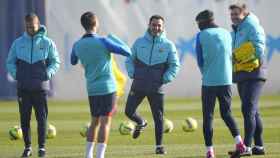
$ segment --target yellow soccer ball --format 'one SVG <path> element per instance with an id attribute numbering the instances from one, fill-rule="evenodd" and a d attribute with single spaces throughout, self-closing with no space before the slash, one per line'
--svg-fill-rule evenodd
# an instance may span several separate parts
<path id="1" fill-rule="evenodd" d="M 164 119 L 164 123 L 163 121 L 164 127 L 164 133 L 169 133 L 173 131 L 174 127 L 174 125 L 172 121 L 167 119 Z"/>
<path id="2" fill-rule="evenodd" d="M 133 132 L 135 128 L 135 125 L 130 121 L 125 121 L 121 123 L 119 127 L 119 131 L 121 135 L 131 135 Z"/>
<path id="3" fill-rule="evenodd" d="M 86 137 L 87 135 L 88 130 L 90 126 L 90 123 L 88 123 L 84 125 L 80 130 L 80 134 L 82 137 Z"/>
<path id="4" fill-rule="evenodd" d="M 182 127 L 185 132 L 192 132 L 196 130 L 198 126 L 198 124 L 196 120 L 194 118 L 188 117 L 188 118 L 184 120 L 183 125 Z"/>
<path id="5" fill-rule="evenodd" d="M 57 133 L 56 130 L 55 126 L 50 124 L 49 124 L 47 128 L 47 132 L 46 137 L 47 139 L 51 139 L 55 138 Z"/>
<path id="6" fill-rule="evenodd" d="M 22 139 L 23 136 L 21 128 L 19 126 L 15 126 L 9 129 L 9 136 L 10 140 L 15 140 Z"/>

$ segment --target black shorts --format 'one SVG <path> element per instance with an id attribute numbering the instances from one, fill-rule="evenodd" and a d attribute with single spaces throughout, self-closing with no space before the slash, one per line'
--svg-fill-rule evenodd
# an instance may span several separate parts
<path id="1" fill-rule="evenodd" d="M 116 104 L 116 95 L 115 93 L 111 93 L 109 94 L 94 96 L 89 96 L 89 101 L 91 114 L 93 117 L 106 116 L 112 116 L 116 109 L 115 102 Z"/>

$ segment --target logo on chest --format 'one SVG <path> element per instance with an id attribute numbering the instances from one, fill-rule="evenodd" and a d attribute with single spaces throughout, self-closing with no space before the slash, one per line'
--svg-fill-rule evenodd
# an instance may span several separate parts
<path id="1" fill-rule="evenodd" d="M 159 48 L 159 53 L 163 53 L 164 52 L 164 48 Z"/>
<path id="2" fill-rule="evenodd" d="M 239 35 L 240 37 L 241 35 L 241 37 L 245 35 L 245 33 L 244 32 L 240 32 Z"/>

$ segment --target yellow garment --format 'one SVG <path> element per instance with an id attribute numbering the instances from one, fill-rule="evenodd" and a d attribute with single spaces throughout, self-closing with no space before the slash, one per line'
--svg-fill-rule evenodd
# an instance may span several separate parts
<path id="1" fill-rule="evenodd" d="M 111 56 L 112 58 L 112 67 L 113 73 L 115 77 L 117 84 L 117 90 L 116 95 L 119 97 L 124 95 L 126 80 L 127 80 L 126 76 L 122 73 L 118 67 L 118 66 L 115 60 L 113 55 Z"/>
<path id="2" fill-rule="evenodd" d="M 254 60 L 246 63 L 238 63 L 234 64 L 234 72 L 242 71 L 251 72 L 256 68 L 260 67 L 259 66 L 259 60 L 257 59 Z"/>
<path id="3" fill-rule="evenodd" d="M 254 69 L 259 67 L 260 63 L 259 64 L 259 59 L 257 58 L 255 53 L 255 49 L 252 43 L 253 42 L 247 42 L 243 44 L 238 48 L 237 48 L 233 51 L 234 63 L 234 72 L 243 71 L 250 72 L 254 70 Z"/>

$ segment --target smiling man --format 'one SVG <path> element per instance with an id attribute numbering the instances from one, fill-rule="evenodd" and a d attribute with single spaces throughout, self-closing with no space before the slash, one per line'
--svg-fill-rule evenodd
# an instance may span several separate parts
<path id="1" fill-rule="evenodd" d="M 175 45 L 171 41 L 166 38 L 164 30 L 164 17 L 157 15 L 153 15 L 149 21 L 148 29 L 144 36 L 137 39 L 133 45 L 132 50 L 132 56 L 126 60 L 126 66 L 128 73 L 129 77 L 133 80 L 127 102 L 125 112 L 128 117 L 132 120 L 137 123 L 136 128 L 133 134 L 134 139 L 138 138 L 140 134 L 144 129 L 148 125 L 146 121 L 136 113 L 136 109 L 145 97 L 148 99 L 153 116 L 155 126 L 156 146 L 156 154 L 167 154 L 162 145 L 163 127 L 163 112 L 164 96 L 162 86 L 172 81 L 176 76 L 178 72 L 179 68 L 179 62 Z"/>
<path id="2" fill-rule="evenodd" d="M 233 43 L 233 61 L 234 65 L 233 80 L 237 85 L 238 90 L 242 105 L 241 105 L 244 122 L 244 132 L 245 136 L 244 138 L 244 142 L 247 147 L 245 151 L 241 153 L 235 152 L 232 157 L 236 158 L 241 156 L 260 155 L 264 155 L 265 153 L 262 136 L 263 128 L 261 119 L 260 115 L 259 104 L 259 100 L 266 78 L 266 67 L 264 62 L 265 60 L 265 33 L 263 28 L 260 24 L 259 20 L 253 13 L 248 11 L 246 5 L 241 3 L 233 4 L 229 7 L 232 23 L 233 31 L 232 35 Z M 253 139 L 255 145 L 252 149 L 251 146 Z"/>

